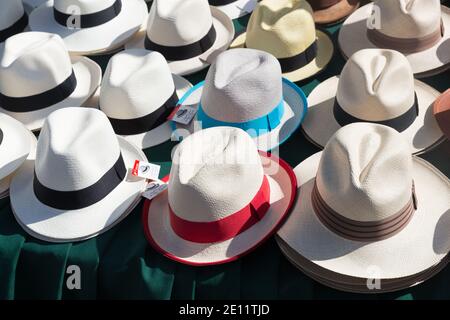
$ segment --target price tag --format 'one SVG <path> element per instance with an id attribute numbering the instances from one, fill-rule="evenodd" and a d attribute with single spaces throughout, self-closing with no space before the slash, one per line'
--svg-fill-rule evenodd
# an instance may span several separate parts
<path id="1" fill-rule="evenodd" d="M 132 175 L 147 179 L 154 180 L 158 180 L 159 178 L 160 166 L 155 164 L 145 162 L 137 160 L 136 160 L 133 167 L 132 171 Z"/>
<path id="2" fill-rule="evenodd" d="M 143 192 L 142 196 L 146 198 L 147 199 L 151 200 L 168 188 L 168 184 L 161 181 L 154 181 L 149 184 L 144 192 Z"/>
<path id="3" fill-rule="evenodd" d="M 178 105 L 178 106 L 174 108 L 173 112 L 169 115 L 168 120 L 170 120 L 184 125 L 188 125 L 193 119 L 197 113 L 197 109 L 189 105 Z"/>

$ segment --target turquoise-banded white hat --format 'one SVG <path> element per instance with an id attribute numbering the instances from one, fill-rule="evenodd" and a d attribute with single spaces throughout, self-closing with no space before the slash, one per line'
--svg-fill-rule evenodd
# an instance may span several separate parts
<path id="1" fill-rule="evenodd" d="M 259 150 L 264 151 L 272 150 L 288 139 L 302 123 L 307 111 L 307 101 L 303 92 L 298 86 L 286 79 L 282 78 L 280 65 L 276 58 L 265 52 L 252 49 L 233 49 L 220 54 L 208 72 L 205 81 L 196 85 L 181 98 L 177 105 L 188 105 L 197 109 L 197 113 L 193 121 L 188 125 L 183 125 L 173 122 L 174 137 L 178 139 L 201 129 L 220 126 L 227 126 L 240 128 L 247 132 L 255 141 Z"/>

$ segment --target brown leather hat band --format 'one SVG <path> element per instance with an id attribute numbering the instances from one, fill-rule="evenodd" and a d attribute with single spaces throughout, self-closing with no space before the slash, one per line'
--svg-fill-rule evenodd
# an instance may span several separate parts
<path id="1" fill-rule="evenodd" d="M 380 48 L 392 49 L 399 51 L 403 53 L 411 53 L 420 52 L 428 49 L 432 47 L 438 43 L 442 38 L 444 34 L 444 25 L 441 20 L 441 27 L 431 34 L 423 37 L 406 39 L 404 38 L 391 37 L 382 33 L 377 29 L 367 29 L 367 35 L 369 40 L 375 45 Z"/>
<path id="2" fill-rule="evenodd" d="M 313 9 L 314 10 L 320 10 L 325 9 L 334 5 L 340 2 L 342 0 L 310 0 L 308 1 Z"/>
<path id="3" fill-rule="evenodd" d="M 411 218 L 417 207 L 415 193 L 413 184 L 412 196 L 409 202 L 397 213 L 388 218 L 377 221 L 364 222 L 352 220 L 347 218 L 330 208 L 321 196 L 315 183 L 311 196 L 312 205 L 315 212 L 319 219 L 328 229 L 341 236 L 348 239 L 358 241 L 376 241 L 388 238 L 401 231 L 407 225 Z"/>

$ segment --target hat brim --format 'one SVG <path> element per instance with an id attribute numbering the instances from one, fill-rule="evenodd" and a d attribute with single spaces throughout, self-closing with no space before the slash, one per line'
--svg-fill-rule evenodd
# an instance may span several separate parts
<path id="1" fill-rule="evenodd" d="M 201 55 L 189 59 L 174 61 L 168 61 L 168 63 L 172 73 L 179 75 L 188 75 L 197 72 L 206 68 L 211 64 L 220 53 L 228 49 L 234 37 L 235 31 L 232 20 L 224 13 L 215 7 L 210 6 L 213 20 L 213 24 L 216 31 L 216 40 L 211 48 Z M 138 48 L 145 49 L 146 29 L 136 34 L 129 42 L 125 44 L 125 49 L 129 49 Z"/>
<path id="2" fill-rule="evenodd" d="M 172 129 L 170 121 L 166 121 L 166 122 L 155 128 L 150 131 L 140 134 L 123 136 L 126 140 L 143 149 L 149 148 L 163 143 L 170 139 L 172 134 Z M 182 97 L 193 87 L 191 83 L 183 77 L 173 74 L 174 83 L 178 97 Z"/>
<path id="3" fill-rule="evenodd" d="M 38 239 L 51 242 L 70 242 L 84 240 L 95 236 L 111 228 L 128 215 L 140 201 L 141 194 L 147 184 L 146 180 L 132 176 L 129 169 L 127 176 L 110 194 L 100 201 L 90 206 L 76 210 L 60 210 L 47 206 L 39 201 L 33 190 L 34 168 L 34 160 L 27 160 L 23 166 L 18 170 L 12 180 L 10 189 L 11 207 L 17 221 L 27 233 Z M 123 159 L 126 166 L 132 166 L 135 160 L 148 161 L 142 151 L 122 138 L 118 137 Z"/>
<path id="4" fill-rule="evenodd" d="M 373 242 L 362 242 L 349 240 L 341 237 L 331 231 L 319 221 L 312 207 L 311 195 L 322 152 L 318 152 L 298 165 L 294 170 L 299 185 L 298 198 L 288 219 L 278 232 L 278 236 L 300 255 L 318 266 L 333 272 L 353 277 L 370 278 L 373 265 L 379 270 L 379 279 L 393 279 L 415 275 L 436 265 L 441 262 L 450 250 L 450 239 L 447 234 L 450 227 L 450 216 L 448 195 L 450 191 L 450 181 L 440 172 L 427 162 L 417 157 L 413 157 L 413 177 L 418 203 L 418 208 L 407 226 L 400 232 L 387 239 Z"/>
<path id="5" fill-rule="evenodd" d="M 168 258 L 189 265 L 201 266 L 221 264 L 235 260 L 249 253 L 270 237 L 284 220 L 290 210 L 295 198 L 297 186 L 295 177 L 291 167 L 284 161 L 266 153 L 260 153 L 265 172 L 270 185 L 270 208 L 260 221 L 245 231 L 233 238 L 223 242 L 207 243 L 194 243 L 181 238 L 171 229 L 168 207 L 168 194 L 167 190 L 151 201 L 146 200 L 143 212 L 143 223 L 146 236 L 151 245 L 158 251 Z"/>
<path id="6" fill-rule="evenodd" d="M 416 78 L 433 75 L 442 71 L 442 68 L 450 63 L 450 9 L 445 6 L 441 6 L 442 10 L 442 20 L 444 27 L 444 34 L 441 40 L 434 46 L 426 50 L 415 53 L 405 54 L 412 68 Z M 353 14 L 349 16 L 343 24 L 339 32 L 338 42 L 341 52 L 346 60 L 356 52 L 362 49 L 371 48 L 378 48 L 367 38 L 367 19 L 370 15 L 374 4 L 370 3 L 355 11 Z"/>
<path id="7" fill-rule="evenodd" d="M 77 85 L 73 93 L 66 99 L 52 106 L 42 109 L 36 111 L 19 113 L 17 112 L 12 112 L 2 109 L 0 104 L 0 111 L 7 114 L 23 123 L 30 131 L 36 131 L 41 129 L 47 116 L 54 111 L 67 107 L 76 107 L 83 106 L 86 101 L 92 96 L 99 86 L 101 81 L 102 73 L 101 69 L 98 64 L 88 58 L 85 57 L 71 56 L 73 70 L 77 81 Z"/>
<path id="8" fill-rule="evenodd" d="M 283 77 L 284 77 L 293 82 L 301 81 L 311 77 L 319 73 L 325 69 L 331 61 L 334 54 L 334 45 L 332 40 L 328 32 L 320 30 L 316 30 L 317 44 L 317 55 L 315 59 L 305 66 L 296 70 L 287 73 L 283 73 Z M 246 31 L 237 37 L 231 44 L 230 48 L 244 48 L 246 41 Z"/>
<path id="9" fill-rule="evenodd" d="M 302 129 L 306 137 L 317 146 L 323 148 L 334 133 L 341 128 L 341 127 L 335 119 L 333 111 L 335 98 L 337 93 L 339 77 L 334 76 L 319 84 L 311 93 L 308 98 L 308 116 L 302 124 Z M 419 107 L 419 114 L 414 122 L 407 129 L 400 133 L 410 144 L 412 149 L 412 153 L 417 154 L 422 153 L 436 146 L 443 141 L 443 134 L 438 125 L 436 120 L 433 115 L 433 103 L 440 94 L 439 92 L 421 81 L 415 80 L 415 91 L 417 95 Z"/>
<path id="10" fill-rule="evenodd" d="M 103 24 L 95 27 L 78 29 L 70 29 L 61 25 L 54 19 L 53 12 L 53 0 L 50 0 L 32 11 L 29 18 L 29 25 L 31 30 L 58 34 L 64 41 L 69 52 L 80 55 L 88 55 L 111 51 L 120 47 L 134 35 L 140 29 L 148 14 L 146 2 L 142 0 L 132 0 L 122 1 L 122 9 L 118 16 Z"/>
<path id="11" fill-rule="evenodd" d="M 314 264 L 303 257 L 285 243 L 278 235 L 276 239 L 278 246 L 289 262 L 291 263 L 306 275 L 319 283 L 334 289 L 347 292 L 367 294 L 392 292 L 412 287 L 417 285 L 426 281 L 444 269 L 448 265 L 449 259 L 449 254 L 438 264 L 422 272 L 412 276 L 386 280 L 367 278 L 362 278 L 352 277 L 329 271 Z M 372 284 L 374 279 L 379 281 L 378 286 L 373 286 L 369 287 L 368 284 Z"/>
<path id="12" fill-rule="evenodd" d="M 325 24 L 325 25 L 337 23 L 341 21 L 348 16 L 357 9 L 360 5 L 360 0 L 343 0 L 331 6 L 324 9 L 319 10 L 315 10 L 313 14 L 314 20 L 317 24 Z"/>
<path id="13" fill-rule="evenodd" d="M 236 19 L 249 14 L 253 11 L 256 5 L 257 1 L 255 0 L 238 0 L 236 1 L 226 5 L 220 6 L 214 6 L 226 14 L 231 19 Z"/>
<path id="14" fill-rule="evenodd" d="M 264 151 L 269 151 L 277 147 L 286 141 L 299 127 L 305 118 L 307 111 L 307 100 L 302 90 L 296 85 L 288 80 L 283 78 L 282 80 L 283 94 L 285 105 L 284 113 L 279 125 L 268 132 L 253 138 L 259 150 Z M 202 82 L 193 87 L 187 94 L 180 99 L 178 105 L 188 105 L 197 109 L 201 99 L 204 82 Z M 187 126 L 172 122 L 173 138 L 178 139 L 182 138 L 187 133 L 192 133 L 201 129 L 196 126 L 197 117 L 195 117 L 191 123 Z"/>

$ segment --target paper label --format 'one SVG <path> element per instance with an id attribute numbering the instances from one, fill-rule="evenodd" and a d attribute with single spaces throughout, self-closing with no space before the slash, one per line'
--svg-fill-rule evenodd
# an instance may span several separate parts
<path id="1" fill-rule="evenodd" d="M 193 119 L 197 113 L 197 109 L 191 106 L 187 105 L 178 105 L 178 106 L 174 108 L 173 112 L 169 115 L 168 120 L 170 120 L 184 125 L 188 125 Z"/>
<path id="2" fill-rule="evenodd" d="M 154 181 L 149 184 L 146 189 L 143 193 L 142 196 L 147 199 L 150 200 L 151 200 L 168 188 L 168 184 L 161 181 Z"/>
<path id="3" fill-rule="evenodd" d="M 137 160 L 136 160 L 133 167 L 132 171 L 132 175 L 147 179 L 154 180 L 158 180 L 159 178 L 160 166 L 155 164 L 145 162 Z"/>

